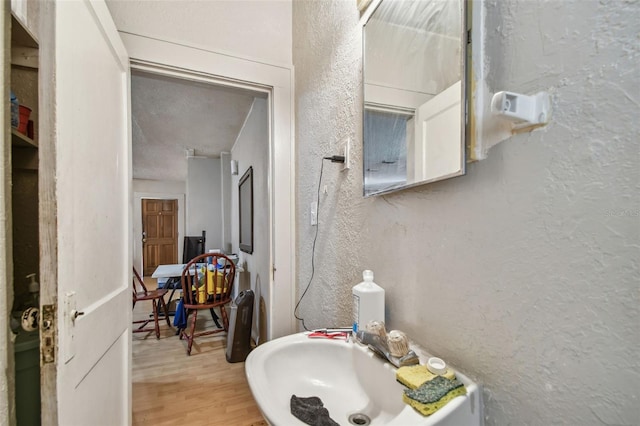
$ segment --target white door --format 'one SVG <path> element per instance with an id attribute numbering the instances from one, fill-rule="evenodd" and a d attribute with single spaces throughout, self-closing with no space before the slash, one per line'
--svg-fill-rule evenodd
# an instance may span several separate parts
<path id="1" fill-rule="evenodd" d="M 52 33 L 55 47 L 53 58 L 42 58 L 45 62 L 45 80 L 52 79 L 52 104 L 41 106 L 41 111 L 49 108 L 55 128 L 51 133 L 54 158 L 54 165 L 56 226 L 55 249 L 58 254 L 53 266 L 58 283 L 50 283 L 46 290 L 57 295 L 57 350 L 54 368 L 44 368 L 43 379 L 43 424 L 76 425 L 125 425 L 130 423 L 131 296 L 130 189 L 129 60 L 105 3 L 101 0 L 46 2 L 50 34 L 40 35 L 43 39 Z M 74 320 L 74 310 L 82 314 Z"/>
<path id="2" fill-rule="evenodd" d="M 461 108 L 462 90 L 461 81 L 458 81 L 448 88 L 422 105 L 417 110 L 415 140 L 415 181 L 428 180 L 448 175 L 459 174 L 462 168 L 462 134 L 460 122 L 461 118 Z M 460 141 L 460 143 L 442 143 L 442 141 Z"/>

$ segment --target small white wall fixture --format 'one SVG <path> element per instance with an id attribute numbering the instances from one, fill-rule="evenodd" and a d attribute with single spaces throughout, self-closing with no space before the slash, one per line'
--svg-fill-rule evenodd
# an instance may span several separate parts
<path id="1" fill-rule="evenodd" d="M 526 129 L 530 127 L 537 127 L 548 123 L 551 115 L 551 105 L 549 93 L 541 92 L 531 96 L 506 91 L 502 91 L 493 95 L 491 105 L 491 110 L 494 115 L 500 116 L 514 123 L 514 129 Z"/>
<path id="2" fill-rule="evenodd" d="M 471 162 L 486 158 L 491 147 L 520 133 L 532 131 L 548 124 L 551 118 L 551 96 L 543 90 L 533 95 L 525 95 L 507 91 L 494 92 L 488 86 L 486 76 L 488 69 L 486 54 L 486 6 L 484 0 L 475 0 L 469 3 L 471 10 L 471 59 L 468 75 L 470 90 L 468 104 L 468 120 L 469 124 L 467 161 Z"/>

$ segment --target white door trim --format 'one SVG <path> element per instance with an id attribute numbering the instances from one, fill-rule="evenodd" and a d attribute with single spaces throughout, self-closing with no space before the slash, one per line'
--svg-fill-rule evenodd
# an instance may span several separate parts
<path id="1" fill-rule="evenodd" d="M 269 287 L 267 340 L 290 334 L 296 329 L 293 315 L 295 268 L 295 192 L 294 183 L 295 167 L 294 162 L 293 99 L 293 68 L 266 64 L 203 49 L 127 33 L 120 34 L 129 54 L 133 68 L 198 80 L 261 91 L 269 94 L 271 115 L 270 130 L 270 155 L 269 188 L 271 225 L 270 234 L 271 245 L 270 264 L 277 274 L 272 270 L 269 278 Z"/>
<path id="2" fill-rule="evenodd" d="M 12 215 L 11 196 L 11 145 L 7 142 L 3 144 L 0 165 L 1 176 L 0 183 L 0 214 L 4 219 L 0 229 L 0 283 L 0 310 L 0 314 L 6 319 L 10 317 L 13 301 L 13 270 L 12 235 L 11 219 Z M 14 346 L 11 340 L 11 329 L 5 325 L 0 333 L 0 347 L 3 351 L 0 355 L 0 368 L 3 372 L 0 376 L 0 387 L 3 391 L 0 397 L 0 424 L 9 424 L 15 421 L 14 394 Z M 0 21 L 2 25 L 2 32 L 0 38 L 4 52 L 9 51 L 10 43 L 10 2 L 4 2 L 0 7 Z M 5 100 L 9 95 L 10 77 L 9 54 L 4 54 L 0 60 L 3 75 L 2 96 Z M 0 124 L 4 142 L 11 139 L 6 102 L 0 105 Z"/>

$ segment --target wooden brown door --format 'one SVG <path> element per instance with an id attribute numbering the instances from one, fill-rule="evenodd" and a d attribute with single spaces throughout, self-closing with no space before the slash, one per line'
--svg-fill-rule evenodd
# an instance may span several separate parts
<path id="1" fill-rule="evenodd" d="M 151 275 L 159 264 L 176 264 L 178 256 L 177 243 L 177 216 L 178 204 L 176 200 L 142 199 L 143 258 L 143 272 L 145 276 Z"/>

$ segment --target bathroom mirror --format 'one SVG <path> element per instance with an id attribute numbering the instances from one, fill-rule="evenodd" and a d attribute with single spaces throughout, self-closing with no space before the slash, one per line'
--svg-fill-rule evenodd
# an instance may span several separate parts
<path id="1" fill-rule="evenodd" d="M 466 57 L 465 0 L 381 0 L 376 7 L 363 27 L 364 83 L 364 123 L 363 128 L 364 196 L 384 194 L 414 186 L 463 175 L 465 171 L 465 61 Z"/>

